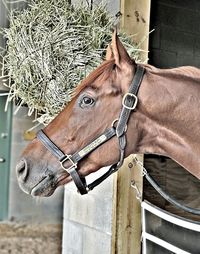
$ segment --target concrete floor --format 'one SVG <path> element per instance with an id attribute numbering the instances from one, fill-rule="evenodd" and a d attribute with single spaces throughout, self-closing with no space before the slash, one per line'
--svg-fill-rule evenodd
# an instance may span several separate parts
<path id="1" fill-rule="evenodd" d="M 43 224 L 37 225 L 31 225 L 11 223 L 0 223 L 0 254 L 48 254 L 46 253 L 61 254 L 62 242 L 61 244 L 62 238 L 62 225 L 55 224 L 49 225 L 41 225 Z"/>

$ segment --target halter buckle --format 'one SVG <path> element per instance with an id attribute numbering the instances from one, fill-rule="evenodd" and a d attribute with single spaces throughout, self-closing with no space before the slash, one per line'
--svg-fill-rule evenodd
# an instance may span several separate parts
<path id="1" fill-rule="evenodd" d="M 134 110 L 136 108 L 138 101 L 138 99 L 136 95 L 131 93 L 127 93 L 123 96 L 122 103 L 123 107 L 127 108 L 125 109 Z M 129 96 L 133 98 L 134 98 L 134 103 L 132 107 L 126 105 L 125 102 L 128 96 Z"/>
<path id="2" fill-rule="evenodd" d="M 77 163 L 74 163 L 73 159 L 72 161 L 72 156 L 70 155 L 65 155 L 65 157 L 60 160 L 60 164 L 62 168 L 63 169 L 69 173 L 69 175 L 72 169 L 76 169 L 77 167 Z M 64 164 L 68 159 L 72 164 L 70 167 L 66 168 L 64 165 Z"/>
<path id="3" fill-rule="evenodd" d="M 116 129 L 117 128 L 117 124 L 119 120 L 118 118 L 116 119 L 112 122 L 111 126 Z M 126 123 L 124 130 L 124 132 L 126 132 L 128 127 L 127 128 L 127 124 Z"/>

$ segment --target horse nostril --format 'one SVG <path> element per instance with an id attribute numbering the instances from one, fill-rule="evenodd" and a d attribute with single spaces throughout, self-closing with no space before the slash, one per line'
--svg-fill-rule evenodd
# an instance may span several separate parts
<path id="1" fill-rule="evenodd" d="M 24 182 L 25 182 L 26 178 L 28 175 L 28 167 L 27 163 L 25 159 L 22 159 L 17 165 L 16 167 L 17 177 Z"/>

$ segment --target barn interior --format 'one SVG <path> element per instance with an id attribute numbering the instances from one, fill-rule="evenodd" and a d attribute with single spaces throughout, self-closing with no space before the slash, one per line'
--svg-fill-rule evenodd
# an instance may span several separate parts
<path id="1" fill-rule="evenodd" d="M 151 2 L 150 29 L 151 33 L 149 37 L 149 63 L 159 68 L 173 68 L 186 65 L 200 67 L 200 47 L 199 24 L 200 14 L 198 10 L 200 9 L 200 4 L 199 0 L 187 1 L 161 0 L 155 0 Z M 200 198 L 199 193 L 200 189 L 199 180 L 171 159 L 163 156 L 159 156 L 151 154 L 144 157 L 144 165 L 154 177 L 163 189 L 164 190 L 181 203 L 194 208 L 199 206 L 200 202 Z M 170 212 L 187 218 L 199 220 L 198 216 L 187 213 L 175 207 L 165 200 L 144 180 L 144 198 L 156 205 Z"/>

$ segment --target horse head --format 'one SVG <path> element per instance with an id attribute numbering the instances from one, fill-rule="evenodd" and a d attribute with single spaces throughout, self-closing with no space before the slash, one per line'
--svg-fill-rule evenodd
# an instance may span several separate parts
<path id="1" fill-rule="evenodd" d="M 122 98 L 128 91 L 135 73 L 136 64 L 129 56 L 119 39 L 115 31 L 112 37 L 112 48 L 110 44 L 107 49 L 106 60 L 84 80 L 77 88 L 74 96 L 72 100 L 63 110 L 49 125 L 44 128 L 44 132 L 56 146 L 60 148 L 65 154 L 73 154 L 78 150 L 86 145 L 99 135 L 112 126 L 113 120 L 118 119 L 122 106 Z M 24 150 L 18 163 L 16 168 L 19 185 L 23 191 L 34 196 L 50 196 L 58 186 L 63 185 L 71 181 L 71 177 L 64 169 L 59 162 L 40 141 L 37 137 Z M 119 146 L 117 138 L 113 137 L 93 151 L 78 163 L 77 170 L 79 176 L 85 176 L 100 169 L 105 166 L 115 163 L 119 160 Z M 137 121 L 134 121 L 135 127 L 133 132 L 128 128 L 126 135 L 132 141 L 127 144 L 125 151 L 125 157 L 136 149 L 136 145 L 139 135 Z M 65 161 L 65 168 L 69 162 Z"/>
<path id="2" fill-rule="evenodd" d="M 198 112 L 200 106 L 199 69 L 187 66 L 173 69 L 158 69 L 150 65 L 137 65 L 130 57 L 114 31 L 112 38 L 112 46 L 108 45 L 106 60 L 83 81 L 76 89 L 73 99 L 51 123 L 38 133 L 37 137 L 26 147 L 16 167 L 19 185 L 23 191 L 34 196 L 50 196 L 58 186 L 66 184 L 73 178 L 74 182 L 80 182 L 79 186 L 84 184 L 81 178 L 106 166 L 113 164 L 121 165 L 122 159 L 132 153 L 153 153 L 168 156 L 184 167 L 195 176 L 200 179 L 200 172 L 199 168 L 200 160 L 200 134 L 199 130 L 200 120 Z M 137 97 L 130 93 L 130 89 L 135 80 L 141 84 Z M 126 104 L 134 99 L 136 103 L 138 97 L 139 104 L 132 114 L 136 104 Z M 145 76 L 137 75 L 140 69 L 145 69 Z M 122 134 L 119 127 L 123 122 Z"/>

